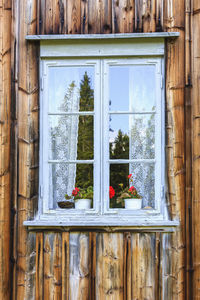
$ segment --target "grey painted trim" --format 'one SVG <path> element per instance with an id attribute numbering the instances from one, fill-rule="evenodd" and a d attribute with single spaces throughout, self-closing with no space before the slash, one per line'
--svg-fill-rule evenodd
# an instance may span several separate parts
<path id="1" fill-rule="evenodd" d="M 180 32 L 155 32 L 153 33 L 137 33 L 107 34 L 76 34 L 72 35 L 64 34 L 56 35 L 58 34 L 44 35 L 28 35 L 26 36 L 26 40 L 32 41 L 45 40 L 90 40 L 113 39 L 126 39 L 147 38 L 175 38 L 180 36 Z"/>
<path id="2" fill-rule="evenodd" d="M 149 56 L 164 56 L 164 38 L 136 38 L 134 39 L 81 39 L 49 40 L 40 40 L 40 55 L 41 59 L 46 58 L 62 58 L 66 57 L 73 58 L 80 58 L 82 57 L 90 59 L 105 57 L 112 57 L 113 63 L 117 62 L 115 57 L 121 57 L 136 56 L 140 57 L 145 56 L 145 57 Z"/>
<path id="3" fill-rule="evenodd" d="M 23 224 L 28 227 L 29 230 L 44 230 L 44 229 L 48 230 L 50 229 L 64 231 L 82 230 L 87 231 L 91 231 L 93 230 L 98 231 L 115 232 L 124 231 L 129 230 L 127 231 L 144 232 L 172 232 L 176 231 L 176 228 L 180 225 L 178 221 L 160 221 L 152 222 L 154 221 L 148 222 L 140 222 L 133 224 L 126 225 L 128 224 L 119 225 L 117 222 L 109 224 L 102 222 L 98 222 L 90 224 L 89 225 L 87 221 L 85 224 L 77 222 L 71 222 L 47 221 L 34 220 L 32 221 L 25 221 Z"/>

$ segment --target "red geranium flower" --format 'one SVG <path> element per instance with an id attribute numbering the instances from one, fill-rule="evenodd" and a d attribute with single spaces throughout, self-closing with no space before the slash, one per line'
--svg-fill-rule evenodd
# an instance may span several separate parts
<path id="1" fill-rule="evenodd" d="M 78 194 L 79 190 L 79 188 L 75 187 L 76 188 L 72 191 L 72 195 L 75 196 Z"/>
<path id="2" fill-rule="evenodd" d="M 128 177 L 129 180 L 132 176 L 132 174 L 129 174 Z"/>
<path id="3" fill-rule="evenodd" d="M 111 185 L 109 188 L 109 195 L 110 199 L 114 197 L 115 193 L 115 191 L 113 187 Z"/>
<path id="4" fill-rule="evenodd" d="M 129 189 L 129 191 L 133 193 L 133 191 L 135 191 L 136 190 L 134 186 L 131 186 Z"/>

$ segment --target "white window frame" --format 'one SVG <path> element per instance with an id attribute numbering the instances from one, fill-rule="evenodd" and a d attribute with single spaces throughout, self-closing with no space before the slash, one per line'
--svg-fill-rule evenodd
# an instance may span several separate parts
<path id="1" fill-rule="evenodd" d="M 174 226 L 176 222 L 170 221 L 167 211 L 165 201 L 165 135 L 164 120 L 165 116 L 164 101 L 164 51 L 165 47 L 164 36 L 154 36 L 149 39 L 134 37 L 130 38 L 124 37 L 124 41 L 110 35 L 110 39 L 105 39 L 102 44 L 102 40 L 94 38 L 81 40 L 59 40 L 41 39 L 40 44 L 40 170 L 39 208 L 38 213 L 34 221 L 27 221 L 23 224 L 30 226 L 47 225 L 56 226 L 60 225 L 65 226 L 119 226 L 123 227 L 138 226 Z M 158 152 L 155 156 L 157 160 L 156 192 L 155 209 L 147 210 L 132 211 L 124 209 L 109 209 L 109 203 L 108 192 L 109 184 L 102 196 L 100 186 L 105 186 L 105 180 L 108 184 L 108 173 L 104 171 L 108 168 L 108 156 L 104 158 L 101 165 L 99 157 L 103 157 L 100 153 L 108 153 L 103 143 L 100 149 L 96 146 L 101 143 L 99 139 L 108 141 L 108 134 L 105 136 L 105 128 L 100 126 L 103 110 L 108 117 L 108 111 L 106 111 L 104 100 L 108 98 L 108 65 L 128 65 L 133 64 L 156 65 L 156 125 L 159 129 L 156 132 L 156 140 L 155 144 L 159 145 Z M 89 210 L 61 209 L 49 209 L 48 188 L 48 179 L 46 175 L 47 163 L 46 157 L 48 141 L 45 134 L 48 115 L 47 105 L 48 97 L 47 93 L 48 89 L 48 69 L 53 65 L 61 66 L 66 65 L 95 65 L 95 86 L 94 95 L 95 99 L 94 116 L 94 152 L 94 175 L 96 188 L 94 202 L 94 208 Z M 100 109 L 101 113 L 97 113 Z"/>
<path id="2" fill-rule="evenodd" d="M 98 157 L 100 156 L 99 150 L 101 150 L 96 146 L 101 142 L 94 138 L 94 159 L 89 161 L 77 160 L 70 160 L 66 162 L 67 163 L 93 163 L 94 169 L 94 174 L 96 190 L 96 193 L 94 193 L 94 208 L 90 210 L 86 211 L 71 209 L 50 209 L 51 205 L 49 202 L 49 177 L 45 174 L 50 174 L 49 169 L 49 165 L 54 162 L 60 163 L 66 163 L 60 160 L 53 161 L 48 159 L 48 155 L 49 135 L 47 134 L 48 130 L 48 116 L 55 115 L 87 115 L 94 116 L 94 132 L 98 132 L 98 125 L 100 122 L 100 115 L 96 113 L 100 110 L 100 62 L 96 60 L 88 60 L 80 59 L 76 60 L 72 59 L 45 59 L 41 60 L 40 71 L 42 82 L 42 87 L 40 93 L 40 133 L 41 131 L 40 140 L 40 171 L 39 173 L 40 189 L 39 201 L 40 205 L 40 214 L 47 215 L 57 215 L 62 218 L 64 218 L 68 215 L 69 216 L 78 216 L 80 217 L 84 214 L 90 213 L 91 214 L 98 214 L 98 208 L 100 205 L 99 201 L 100 199 L 100 193 L 99 189 L 100 185 L 100 175 L 98 171 L 96 171 L 100 169 Z M 60 113 L 58 112 L 54 113 L 48 111 L 48 85 L 49 87 L 48 78 L 48 73 L 49 68 L 54 67 L 82 67 L 90 65 L 88 66 L 94 66 L 95 70 L 95 78 L 94 83 L 95 87 L 97 87 L 94 91 L 94 96 L 95 100 L 94 107 L 94 112 L 78 112 Z M 97 137 L 99 136 L 97 133 Z M 63 197 L 64 200 L 64 194 Z"/>
<path id="3" fill-rule="evenodd" d="M 102 153 L 104 153 L 101 159 L 104 159 L 102 177 L 101 182 L 103 182 L 103 186 L 109 187 L 109 163 L 113 162 L 109 158 L 109 136 L 106 128 L 109 128 L 109 115 L 112 114 L 126 114 L 130 115 L 131 112 L 108 111 L 108 107 L 107 103 L 109 98 L 109 66 L 147 66 L 151 65 L 155 66 L 156 72 L 156 78 L 155 82 L 156 86 L 156 92 L 155 90 L 156 100 L 155 123 L 155 159 L 150 159 L 149 161 L 155 162 L 155 209 L 151 209 L 148 213 L 150 213 L 155 216 L 164 213 L 162 210 L 163 206 L 161 204 L 164 200 L 163 190 L 165 185 L 165 175 L 163 171 L 165 168 L 165 158 L 164 149 L 165 141 L 164 118 L 165 120 L 164 111 L 164 91 L 162 83 L 164 79 L 164 58 L 160 57 L 148 58 L 141 57 L 139 58 L 120 58 L 115 60 L 113 59 L 104 59 L 103 64 L 104 83 L 103 94 L 101 101 L 103 106 L 102 111 L 106 117 L 102 123 L 106 125 L 102 129 L 102 140 L 106 140 L 102 145 Z M 103 214 L 107 214 L 130 215 L 136 218 L 141 217 L 145 218 L 147 214 L 147 211 L 143 210 L 133 210 L 109 208 L 108 197 L 108 189 L 101 189 L 104 191 L 103 198 L 104 199 L 103 206 Z M 135 162 L 143 162 L 148 161 L 143 159 L 137 160 L 121 160 L 115 159 L 116 163 L 128 161 L 126 163 Z M 144 112 L 131 113 L 134 115 L 139 113 L 144 114 Z M 152 111 L 147 113 L 152 114 Z"/>

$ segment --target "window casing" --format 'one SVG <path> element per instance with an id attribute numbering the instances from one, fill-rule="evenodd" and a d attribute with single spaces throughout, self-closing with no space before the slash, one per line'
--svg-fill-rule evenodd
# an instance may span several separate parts
<path id="1" fill-rule="evenodd" d="M 164 191 L 165 181 L 164 171 L 165 167 L 164 140 L 164 91 L 163 87 L 164 77 L 164 41 L 159 43 L 155 41 L 153 50 L 142 44 L 140 45 L 142 50 L 138 52 L 138 42 L 130 44 L 127 51 L 123 50 L 122 56 L 119 44 L 119 50 L 112 54 L 113 45 L 109 44 L 105 51 L 101 44 L 86 48 L 91 50 L 84 56 L 80 45 L 75 46 L 75 54 L 69 51 L 65 53 L 61 46 L 48 44 L 41 48 L 40 74 L 41 80 L 40 103 L 40 183 L 39 210 L 38 219 L 63 222 L 70 225 L 96 225 L 100 226 L 111 225 L 115 226 L 132 225 L 138 223 L 163 221 L 167 219 L 165 207 L 165 195 Z M 122 208 L 110 208 L 109 193 L 109 187 L 112 183 L 109 178 L 110 166 L 115 165 L 121 166 L 129 165 L 128 171 L 134 175 L 134 164 L 140 164 L 141 169 L 150 165 L 154 167 L 147 171 L 154 170 L 153 180 L 154 184 L 153 192 L 154 196 L 151 203 L 146 202 L 141 210 L 129 210 Z M 66 209 L 59 209 L 56 204 L 56 197 L 52 197 L 52 193 L 51 168 L 57 164 L 73 168 L 77 164 L 87 164 L 93 166 L 93 183 L 94 191 L 93 208 L 88 210 Z M 50 141 L 49 125 L 51 119 L 61 119 L 61 124 L 67 117 L 76 119 L 93 117 L 93 157 L 88 159 L 77 159 L 77 152 L 75 140 L 72 135 L 67 135 L 76 152 L 70 157 L 51 157 L 49 149 Z M 62 78 L 62 71 L 59 75 L 59 69 L 78 70 L 83 69 L 82 76 L 85 70 L 92 70 L 92 82 L 94 93 L 94 110 L 79 111 L 72 108 L 68 111 L 57 111 L 55 107 L 51 105 L 54 97 L 50 93 L 60 87 L 52 85 L 52 72 L 59 83 L 59 76 Z M 151 148 L 155 152 L 148 157 L 143 154 L 138 157 L 133 153 L 134 143 L 129 141 L 129 157 L 124 159 L 112 159 L 109 154 L 109 138 L 113 144 L 113 137 L 109 137 L 111 127 L 122 123 L 119 119 L 124 119 L 128 125 L 128 131 L 130 139 L 130 127 L 137 118 L 141 123 L 144 118 L 144 127 L 148 125 L 149 118 L 153 120 L 154 142 Z M 131 81 L 141 70 L 144 76 L 146 72 L 154 76 L 152 90 L 145 80 L 140 79 L 137 84 L 147 88 L 146 95 L 141 96 L 142 100 L 149 93 L 153 95 L 151 100 L 154 105 L 150 107 L 141 100 L 137 99 L 138 105 L 142 103 L 141 108 L 136 107 L 131 100 L 135 92 Z M 122 69 L 129 77 L 129 95 L 123 110 L 122 101 L 117 101 L 115 105 L 110 104 L 111 91 L 116 84 L 112 80 L 112 73 L 119 77 Z M 145 141 L 145 132 L 141 129 L 140 134 Z M 96 55 L 92 47 L 97 48 L 100 54 Z M 74 82 L 73 71 L 70 80 Z M 119 104 L 119 109 L 113 107 Z M 76 120 L 73 127 L 77 127 Z M 56 52 L 52 54 L 51 48 Z M 60 122 L 53 120 L 54 124 Z M 146 200 L 148 195 L 143 195 Z"/>

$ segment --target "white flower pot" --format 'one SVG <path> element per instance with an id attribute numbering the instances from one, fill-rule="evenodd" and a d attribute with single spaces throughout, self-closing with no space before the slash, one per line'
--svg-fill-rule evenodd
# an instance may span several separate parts
<path id="1" fill-rule="evenodd" d="M 75 209 L 89 209 L 91 208 L 91 204 L 92 200 L 90 199 L 77 199 L 79 200 L 75 200 Z"/>
<path id="2" fill-rule="evenodd" d="M 126 198 L 125 200 L 124 198 L 125 204 L 125 209 L 129 209 L 136 210 L 141 209 L 142 205 L 142 198 Z"/>

